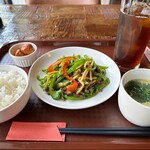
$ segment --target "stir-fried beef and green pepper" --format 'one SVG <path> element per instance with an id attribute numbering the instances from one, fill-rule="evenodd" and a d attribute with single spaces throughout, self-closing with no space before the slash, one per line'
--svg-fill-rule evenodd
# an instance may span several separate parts
<path id="1" fill-rule="evenodd" d="M 67 99 L 72 100 L 80 100 L 92 97 L 101 91 L 108 85 L 110 81 L 108 77 L 106 75 L 106 69 L 109 67 L 104 66 L 100 66 L 96 64 L 92 58 L 90 58 L 86 55 L 82 57 L 79 55 L 64 57 L 58 60 L 52 64 L 46 69 L 42 70 L 47 74 L 43 77 L 37 76 L 37 78 L 40 82 L 40 85 L 42 89 L 52 96 L 53 99 L 59 100 L 59 99 L 63 100 Z"/>

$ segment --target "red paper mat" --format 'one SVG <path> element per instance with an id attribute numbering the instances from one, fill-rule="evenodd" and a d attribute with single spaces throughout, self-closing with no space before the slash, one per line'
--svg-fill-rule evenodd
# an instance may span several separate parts
<path id="1" fill-rule="evenodd" d="M 59 129 L 60 128 L 64 128 L 66 127 L 66 123 L 64 122 L 51 122 L 53 123 L 45 122 L 13 122 L 7 135 L 6 140 L 17 140 L 40 141 L 65 141 L 65 134 L 60 134 Z"/>

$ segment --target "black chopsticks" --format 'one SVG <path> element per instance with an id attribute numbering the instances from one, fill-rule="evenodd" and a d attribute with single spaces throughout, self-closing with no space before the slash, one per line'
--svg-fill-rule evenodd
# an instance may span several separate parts
<path id="1" fill-rule="evenodd" d="M 150 137 L 150 128 L 144 127 L 139 127 L 133 128 L 133 127 L 131 128 L 59 128 L 60 133 L 71 134 L 84 134 L 95 135 L 110 136 L 135 136 Z"/>

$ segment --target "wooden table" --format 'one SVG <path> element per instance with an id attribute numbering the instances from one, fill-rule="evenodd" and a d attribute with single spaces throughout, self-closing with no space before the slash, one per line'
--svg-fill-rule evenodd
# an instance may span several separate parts
<path id="1" fill-rule="evenodd" d="M 104 53 L 110 57 L 113 58 L 114 45 L 116 34 L 119 12 L 119 5 L 110 5 L 76 6 L 45 5 L 23 6 L 0 5 L 0 15 L 3 19 L 4 27 L 0 29 L 0 43 L 1 47 L 0 52 L 0 64 L 14 64 L 8 53 L 8 49 L 15 43 L 22 41 L 33 41 L 38 47 L 38 54 L 39 56 L 46 52 L 59 47 L 68 46 L 82 46 L 92 48 Z M 127 121 L 122 115 L 119 110 L 117 102 L 117 92 L 105 102 L 97 106 L 91 108 L 79 110 L 66 110 L 47 105 L 43 102 L 32 92 L 28 103 L 24 110 L 11 120 L 0 124 L 0 149 L 55 149 L 59 150 L 63 149 L 70 150 L 76 150 L 83 149 L 88 150 L 90 149 L 95 150 L 99 149 L 108 150 L 112 149 L 116 150 L 120 149 L 124 150 L 131 149 L 142 149 L 140 150 L 150 149 L 150 138 L 142 137 L 97 136 L 95 135 L 66 135 L 66 142 L 47 142 L 13 141 L 6 141 L 5 139 L 12 121 L 22 121 L 53 122 L 58 122 L 65 121 L 68 127 L 134 127 L 134 125 Z M 150 68 L 150 65 L 144 55 L 141 65 L 141 67 Z M 30 68 L 22 68 L 27 72 L 28 72 Z"/>
<path id="2" fill-rule="evenodd" d="M 104 6 L 100 5 L 84 6 L 71 6 L 51 5 L 41 5 L 25 6 L 0 5 L 0 16 L 2 17 L 5 28 L 1 29 L 0 44 L 12 41 L 12 40 L 21 39 L 28 40 L 32 39 L 45 40 L 67 40 L 71 41 L 71 40 L 75 41 L 80 40 L 84 41 L 93 40 L 103 40 L 107 39 L 114 40 L 116 34 L 118 18 L 119 10 L 120 5 L 114 5 L 110 6 L 108 5 Z"/>

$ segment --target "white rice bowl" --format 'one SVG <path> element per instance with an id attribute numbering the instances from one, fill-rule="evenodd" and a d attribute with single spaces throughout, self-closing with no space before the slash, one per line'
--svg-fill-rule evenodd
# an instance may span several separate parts
<path id="1" fill-rule="evenodd" d="M 30 93 L 30 88 L 29 86 L 27 73 L 22 69 L 16 66 L 10 65 L 0 65 L 0 123 L 4 122 L 14 117 L 15 116 L 24 108 L 27 103 L 29 99 Z"/>

